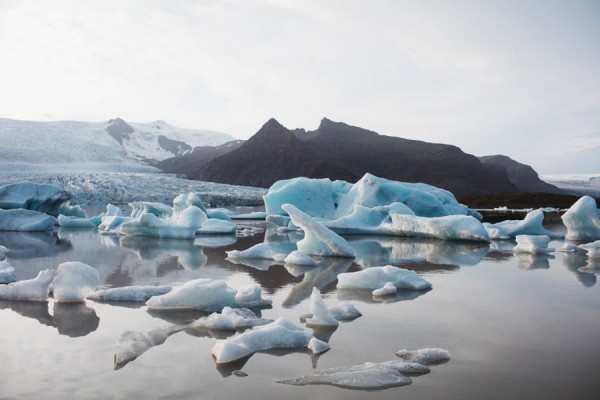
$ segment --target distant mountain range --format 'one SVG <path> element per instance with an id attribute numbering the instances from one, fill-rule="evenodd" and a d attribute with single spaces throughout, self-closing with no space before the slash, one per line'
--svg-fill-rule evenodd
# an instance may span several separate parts
<path id="1" fill-rule="evenodd" d="M 316 131 L 308 131 L 301 129 L 289 130 L 274 119 L 269 120 L 249 141 L 231 143 L 226 146 L 200 148 L 184 155 L 162 161 L 156 165 L 165 171 L 187 175 L 191 179 L 252 186 L 268 187 L 277 180 L 301 176 L 338 179 L 354 182 L 367 172 L 390 179 L 411 182 L 424 182 L 452 191 L 457 197 L 517 192 L 537 192 L 560 193 L 559 189 L 540 180 L 531 167 L 517 162 L 505 156 L 491 156 L 479 158 L 464 152 L 458 147 L 381 135 L 372 131 L 324 118 Z"/>

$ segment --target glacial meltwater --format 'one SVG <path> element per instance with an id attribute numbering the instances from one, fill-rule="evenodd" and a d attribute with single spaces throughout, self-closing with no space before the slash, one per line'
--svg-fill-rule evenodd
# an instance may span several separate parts
<path id="1" fill-rule="evenodd" d="M 341 302 L 352 303 L 363 315 L 334 327 L 308 328 L 316 338 L 329 343 L 331 350 L 316 356 L 306 348 L 261 351 L 233 363 L 218 365 L 210 352 L 216 342 L 236 333 L 198 328 L 177 329 L 207 314 L 199 311 L 148 310 L 144 303 L 106 303 L 89 300 L 76 304 L 0 301 L 0 399 L 9 399 L 311 399 L 597 399 L 600 392 L 600 284 L 595 273 L 600 273 L 600 260 L 587 259 L 585 253 L 513 254 L 514 241 L 494 241 L 490 244 L 368 236 L 345 236 L 357 258 L 321 258 L 318 266 L 295 266 L 264 260 L 227 261 L 225 251 L 246 249 L 263 241 L 264 234 L 246 237 L 231 235 L 198 236 L 195 240 L 173 240 L 98 235 L 96 229 L 60 229 L 54 234 L 0 232 L 0 244 L 8 249 L 7 258 L 18 281 L 35 277 L 41 270 L 69 261 L 80 261 L 96 268 L 105 287 L 119 287 L 135 285 L 179 285 L 196 278 L 223 279 L 233 288 L 259 283 L 266 299 L 272 300 L 272 307 L 254 310 L 258 317 L 274 320 L 283 317 L 305 328 L 300 317 L 308 313 L 312 287 L 318 288 L 328 308 Z M 364 364 L 401 360 L 395 352 L 436 347 L 450 351 L 450 361 L 429 367 L 432 372 L 405 377 L 399 385 L 367 391 L 320 384 L 294 385 L 289 382 L 325 368 L 328 373 L 367 379 L 383 367 L 369 364 L 363 373 Z M 389 264 L 416 271 L 434 286 L 431 290 L 417 291 L 399 290 L 393 295 L 373 297 L 371 290 L 336 289 L 336 277 L 342 273 Z M 137 358 L 115 364 L 115 345 L 126 331 L 154 333 Z M 297 235 L 266 232 L 281 241 L 298 239 Z M 561 248 L 563 240 L 551 240 L 549 247 Z M 247 222 L 264 227 L 265 223 Z"/>

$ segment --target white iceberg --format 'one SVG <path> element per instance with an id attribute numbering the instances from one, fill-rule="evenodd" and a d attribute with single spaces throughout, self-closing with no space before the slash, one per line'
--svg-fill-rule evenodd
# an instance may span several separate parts
<path id="1" fill-rule="evenodd" d="M 151 214 L 156 216 L 160 218 L 167 218 L 173 216 L 173 208 L 165 204 L 157 202 L 137 201 L 128 203 L 132 210 L 131 211 L 130 216 L 134 218 L 138 218 L 143 214 Z"/>
<path id="2" fill-rule="evenodd" d="M 340 303 L 336 305 L 328 308 L 329 312 L 336 320 L 341 321 L 348 321 L 353 320 L 363 315 L 355 306 L 350 303 Z"/>
<path id="3" fill-rule="evenodd" d="M 12 283 L 16 281 L 16 278 L 14 274 L 14 267 L 12 267 L 8 261 L 2 260 L 2 257 L 0 257 L 0 284 L 5 284 Z M 0 250 L 0 255 L 2 255 L 2 253 Z"/>
<path id="4" fill-rule="evenodd" d="M 600 258 L 600 240 L 597 240 L 597 241 L 590 243 L 580 245 L 579 248 L 583 249 L 583 250 L 587 251 L 587 254 L 588 258 L 593 259 Z"/>
<path id="5" fill-rule="evenodd" d="M 207 213 L 206 209 L 200 198 L 193 192 L 189 192 L 188 194 L 181 194 L 176 197 L 173 201 L 173 213 L 177 213 L 181 212 L 185 209 L 193 206 L 199 208 L 205 213 Z"/>
<path id="6" fill-rule="evenodd" d="M 372 293 L 373 296 L 383 296 L 394 295 L 397 293 L 397 289 L 394 282 L 386 282 L 383 287 L 374 290 Z"/>
<path id="7" fill-rule="evenodd" d="M 201 234 L 231 234 L 236 232 L 237 227 L 236 223 L 229 221 L 221 219 L 210 218 L 205 220 L 200 228 L 195 232 Z"/>
<path id="8" fill-rule="evenodd" d="M 286 319 L 280 318 L 269 324 L 255 327 L 250 330 L 226 340 L 218 340 L 212 349 L 212 353 L 215 359 L 218 364 L 231 362 L 245 357 L 259 351 L 284 348 L 298 348 L 307 347 L 314 336 L 307 330 L 298 326 Z M 318 346 L 314 341 L 312 348 L 328 348 L 328 346 Z"/>
<path id="9" fill-rule="evenodd" d="M 297 265 L 311 266 L 315 266 L 319 263 L 316 260 L 300 251 L 293 251 L 284 259 L 284 263 L 288 264 Z"/>
<path id="10" fill-rule="evenodd" d="M 489 237 L 484 227 L 479 220 L 471 216 L 461 215 L 454 215 L 439 217 L 421 217 L 403 214 L 391 214 L 392 223 L 389 227 L 389 232 L 394 235 L 398 236 L 441 239 L 446 240 L 487 241 L 489 241 Z"/>
<path id="11" fill-rule="evenodd" d="M 168 293 L 173 287 L 166 285 L 164 286 L 130 286 L 107 289 L 97 290 L 88 295 L 87 298 L 93 300 L 107 302 L 145 302 L 153 296 L 159 296 Z"/>
<path id="12" fill-rule="evenodd" d="M 573 204 L 566 213 L 561 216 L 562 220 L 567 229 L 566 239 L 576 241 L 587 241 L 600 240 L 600 219 L 597 211 L 595 199 L 589 196 L 584 196 Z"/>
<path id="13" fill-rule="evenodd" d="M 206 214 L 200 209 L 194 206 L 190 206 L 179 213 L 174 213 L 172 217 L 160 218 L 151 213 L 142 213 L 136 218 L 130 221 L 123 223 L 120 227 L 120 232 L 125 235 L 134 236 L 147 236 L 163 238 L 194 239 L 196 232 L 207 219 Z"/>
<path id="14" fill-rule="evenodd" d="M 213 313 L 206 317 L 203 317 L 196 320 L 188 325 L 189 328 L 198 329 L 223 330 L 227 330 L 231 331 L 250 328 L 256 326 L 269 324 L 274 321 L 257 317 L 253 311 L 245 308 L 238 308 L 224 307 L 221 313 Z"/>
<path id="15" fill-rule="evenodd" d="M 19 281 L 5 285 L 0 285 L 0 299 L 7 300 L 29 301 L 36 302 L 44 302 L 48 300 L 48 294 L 50 285 L 55 277 L 56 271 L 54 270 L 47 269 L 39 272 L 36 278 Z"/>
<path id="16" fill-rule="evenodd" d="M 312 293 L 310 298 L 309 309 L 312 316 L 306 319 L 307 326 L 338 326 L 339 323 L 329 310 L 325 304 L 322 298 L 318 289 L 313 287 Z"/>
<path id="17" fill-rule="evenodd" d="M 53 229 L 53 227 L 57 222 L 55 218 L 49 215 L 35 211 L 23 209 L 16 209 L 4 210 L 0 209 L 0 231 L 12 231 L 35 232 L 47 231 Z"/>
<path id="18" fill-rule="evenodd" d="M 123 224 L 132 220 L 134 218 L 125 216 L 118 215 L 116 216 L 105 216 L 101 217 L 101 222 L 98 227 L 100 233 L 107 233 L 116 232 L 119 227 Z"/>
<path id="19" fill-rule="evenodd" d="M 226 306 L 234 308 L 251 308 L 269 306 L 272 302 L 261 297 L 261 292 L 256 292 L 253 284 L 251 291 L 240 287 L 239 292 L 244 293 L 243 301 L 236 300 L 238 290 L 231 288 L 223 280 L 201 279 L 196 279 L 188 282 L 164 295 L 151 297 L 146 303 L 149 309 L 197 309 L 205 311 L 220 311 Z M 249 292 L 255 293 L 253 297 L 247 296 Z"/>
<path id="20" fill-rule="evenodd" d="M 413 271 L 388 265 L 384 266 L 367 268 L 361 271 L 339 274 L 337 278 L 338 280 L 337 288 L 342 289 L 368 289 L 372 290 L 382 288 L 388 282 L 393 282 L 396 287 L 401 289 L 422 290 L 430 289 L 432 284 Z"/>
<path id="21" fill-rule="evenodd" d="M 547 248 L 550 241 L 550 237 L 546 235 L 518 235 L 516 238 L 517 246 L 514 247 L 513 252 L 516 253 L 525 253 L 538 254 L 554 252 L 554 248 Z"/>
<path id="22" fill-rule="evenodd" d="M 354 253 L 346 240 L 330 230 L 320 223 L 291 204 L 283 204 L 282 209 L 288 213 L 293 223 L 303 229 L 305 234 L 304 238 L 297 243 L 298 250 L 308 255 L 313 255 L 331 257 L 347 257 L 354 258 Z"/>
<path id="23" fill-rule="evenodd" d="M 396 202 L 388 205 L 369 208 L 359 205 L 355 206 L 353 211 L 349 214 L 335 220 L 327 220 L 321 221 L 326 227 L 339 234 L 389 234 L 387 227 L 391 222 L 391 213 L 400 214 L 414 215 L 414 212 L 402 203 Z"/>
<path id="24" fill-rule="evenodd" d="M 506 220 L 495 224 L 485 223 L 483 225 L 491 239 L 507 239 L 516 237 L 518 235 L 546 235 L 552 237 L 561 237 L 562 235 L 548 231 L 542 225 L 544 218 L 544 209 L 538 209 L 528 213 L 523 220 Z"/>
<path id="25" fill-rule="evenodd" d="M 433 365 L 438 364 L 449 361 L 451 356 L 449 351 L 439 348 L 425 348 L 421 349 L 412 351 L 404 349 L 400 350 L 396 353 L 397 356 L 406 361 L 417 363 L 425 365 Z"/>
<path id="26" fill-rule="evenodd" d="M 224 208 L 213 208 L 211 209 L 207 209 L 206 211 L 207 215 L 209 218 L 220 219 L 230 221 L 232 220 L 231 216 L 236 214 L 232 211 Z"/>
<path id="27" fill-rule="evenodd" d="M 94 268 L 86 264 L 79 262 L 67 262 L 59 265 L 57 269 L 57 273 L 52 284 L 53 288 L 53 297 L 56 302 L 80 302 L 84 301 L 87 295 L 93 292 L 100 282 L 100 277 L 98 271 Z"/>
<path id="28" fill-rule="evenodd" d="M 47 184 L 39 184 L 28 182 L 22 182 L 3 186 L 0 186 L 0 209 L 23 209 L 36 211 L 54 216 L 58 215 L 61 206 L 70 199 L 70 195 L 58 186 Z"/>

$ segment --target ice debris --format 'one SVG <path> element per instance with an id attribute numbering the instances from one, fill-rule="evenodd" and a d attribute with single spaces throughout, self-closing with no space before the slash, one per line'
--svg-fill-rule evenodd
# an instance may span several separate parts
<path id="1" fill-rule="evenodd" d="M 0 231 L 20 231 L 35 232 L 51 230 L 57 222 L 55 218 L 49 215 L 35 211 L 23 209 L 16 209 L 4 210 L 0 209 Z"/>
<path id="2" fill-rule="evenodd" d="M 220 340 L 212 347 L 212 353 L 215 359 L 218 364 L 231 362 L 245 357 L 259 351 L 283 348 L 298 348 L 307 347 L 314 337 L 308 330 L 298 326 L 286 319 L 280 318 L 269 324 L 255 327 L 248 331 L 225 340 Z M 313 341 L 311 348 L 324 351 L 330 347 L 326 344 L 320 343 Z"/>
<path id="3" fill-rule="evenodd" d="M 107 289 L 96 290 L 87 296 L 88 299 L 106 302 L 145 302 L 153 296 L 159 296 L 168 293 L 173 287 L 166 285 L 164 286 L 129 286 Z"/>
<path id="4" fill-rule="evenodd" d="M 59 265 L 57 269 L 56 277 L 52 283 L 53 289 L 53 295 L 55 302 L 81 302 L 85 300 L 86 296 L 92 292 L 100 284 L 100 277 L 98 271 L 94 268 L 86 264 L 79 262 L 67 262 Z"/>
<path id="5" fill-rule="evenodd" d="M 600 240 L 600 219 L 597 211 L 595 199 L 589 196 L 583 196 L 569 208 L 569 210 L 561 217 L 564 224 L 567 228 L 566 240 L 583 241 L 587 241 Z"/>
<path id="6" fill-rule="evenodd" d="M 337 287 L 341 289 L 370 289 L 372 290 L 382 288 L 387 282 L 393 282 L 396 287 L 400 289 L 423 290 L 431 289 L 431 284 L 414 271 L 408 270 L 388 265 L 384 266 L 367 268 L 361 271 L 339 274 L 337 278 L 338 282 Z"/>
<path id="7" fill-rule="evenodd" d="M 5 285 L 0 285 L 0 299 L 7 300 L 29 301 L 36 302 L 44 302 L 48 300 L 48 294 L 50 285 L 55 277 L 56 271 L 54 270 L 47 269 L 39 272 L 36 278 L 19 281 Z"/>
<path id="8" fill-rule="evenodd" d="M 395 354 L 403 360 L 421 364 L 426 365 L 434 365 L 442 363 L 449 361 L 451 356 L 449 351 L 439 348 L 425 348 L 421 349 L 412 351 L 404 349 L 400 350 Z"/>
<path id="9" fill-rule="evenodd" d="M 546 235 L 518 235 L 516 238 L 517 246 L 514 247 L 513 252 L 516 253 L 523 253 L 540 254 L 554 252 L 554 248 L 547 248 L 550 241 L 550 237 Z"/>
<path id="10" fill-rule="evenodd" d="M 261 292 L 255 290 L 255 284 L 249 291 L 242 287 L 238 290 L 231 288 L 223 280 L 201 279 L 196 279 L 187 282 L 183 285 L 170 291 L 166 294 L 150 298 L 146 303 L 149 309 L 197 309 L 205 311 L 220 311 L 227 306 L 234 308 L 250 308 L 270 306 L 272 302 L 261 297 Z M 237 294 L 241 292 L 240 298 L 243 300 L 238 300 Z M 252 292 L 252 296 L 248 295 Z"/>

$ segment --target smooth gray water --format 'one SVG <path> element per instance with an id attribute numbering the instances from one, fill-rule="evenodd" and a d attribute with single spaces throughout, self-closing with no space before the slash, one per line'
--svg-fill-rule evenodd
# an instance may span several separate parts
<path id="1" fill-rule="evenodd" d="M 364 316 L 341 325 L 334 331 L 318 331 L 314 335 L 329 340 L 331 350 L 317 358 L 305 351 L 260 353 L 232 366 L 216 367 L 210 351 L 220 333 L 186 331 L 175 334 L 120 369 L 114 370 L 113 345 L 126 330 L 143 331 L 195 319 L 200 313 L 148 313 L 144 306 L 103 304 L 91 301 L 77 305 L 0 302 L 0 398 L 36 399 L 40 398 L 115 399 L 135 398 L 204 399 L 260 398 L 265 399 L 437 399 L 597 399 L 600 386 L 600 289 L 594 274 L 577 271 L 589 263 L 585 256 L 556 253 L 552 256 L 514 256 L 510 251 L 514 243 L 473 244 L 380 237 L 348 237 L 357 255 L 356 261 L 333 259 L 320 268 L 292 268 L 261 262 L 238 266 L 225 260 L 225 249 L 244 249 L 263 240 L 262 235 L 250 238 L 206 237 L 191 241 L 108 237 L 98 236 L 94 230 L 60 230 L 57 235 L 0 233 L 0 244 L 10 248 L 9 261 L 16 269 L 19 280 L 34 277 L 38 271 L 68 261 L 82 261 L 97 268 L 104 283 L 114 286 L 132 285 L 175 284 L 202 277 L 225 279 L 233 288 L 256 281 L 262 285 L 265 297 L 273 299 L 273 308 L 261 311 L 264 318 L 286 317 L 299 324 L 299 316 L 308 312 L 308 297 L 313 286 L 319 287 L 328 306 L 345 300 L 354 303 Z M 314 369 L 395 359 L 396 350 L 439 346 L 453 353 L 449 363 L 433 367 L 430 374 L 414 378 L 410 386 L 367 392 L 324 386 L 297 387 L 280 384 L 276 380 L 300 377 Z M 338 273 L 389 263 L 419 271 L 434 285 L 432 290 L 424 293 L 404 292 L 383 302 L 374 300 L 368 292 L 336 290 L 336 277 Z M 240 378 L 230 372 L 241 368 L 249 376 Z M 552 241 L 550 246 L 559 248 L 563 241 Z"/>

